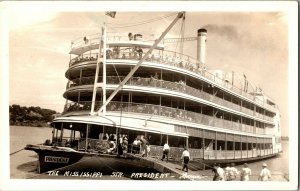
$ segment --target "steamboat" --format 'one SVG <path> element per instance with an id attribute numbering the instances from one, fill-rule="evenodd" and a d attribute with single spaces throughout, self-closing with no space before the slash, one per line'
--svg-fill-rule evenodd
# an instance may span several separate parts
<path id="1" fill-rule="evenodd" d="M 40 145 L 27 145 L 26 149 L 38 152 L 39 160 L 39 173 L 73 164 L 88 156 L 96 156 L 104 164 L 108 163 L 112 165 L 126 159 L 126 155 L 130 153 L 161 159 L 163 146 L 166 142 L 170 147 L 169 159 L 177 162 L 186 146 L 191 153 L 191 162 L 200 160 L 203 164 L 254 161 L 276 156 L 281 152 L 281 145 L 280 141 L 281 133 L 279 108 L 273 100 L 257 89 L 250 91 L 246 79 L 242 85 L 234 83 L 237 74 L 208 69 L 205 60 L 207 30 L 201 27 L 197 32 L 197 37 L 172 39 L 164 38 L 178 20 L 185 20 L 185 12 L 180 12 L 166 30 L 155 40 L 145 39 L 142 34 L 134 34 L 130 33 L 123 36 L 107 36 L 106 26 L 102 27 L 101 34 L 86 36 L 72 42 L 69 66 L 65 74 L 68 81 L 63 95 L 66 101 L 62 115 L 54 118 L 52 124 L 52 139 Z M 169 51 L 165 49 L 165 44 L 172 41 L 183 41 L 194 40 L 198 43 L 196 47 L 197 59 L 178 52 Z M 126 166 L 137 165 L 133 162 L 129 162 Z M 147 149 L 143 149 L 143 144 L 147 144 Z M 113 166 L 114 170 L 122 165 Z"/>

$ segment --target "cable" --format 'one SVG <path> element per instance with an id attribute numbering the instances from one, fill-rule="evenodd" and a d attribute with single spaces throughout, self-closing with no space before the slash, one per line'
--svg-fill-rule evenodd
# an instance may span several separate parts
<path id="1" fill-rule="evenodd" d="M 12 155 L 13 155 L 25 149 L 23 148 L 19 150 L 12 153 L 9 154 Z"/>
<path id="2" fill-rule="evenodd" d="M 114 28 L 122 28 L 131 27 L 135 26 L 142 25 L 157 21 L 173 16 L 178 14 L 177 13 L 174 13 L 161 17 L 154 18 L 149 20 L 143 21 L 133 24 L 132 24 L 121 26 L 111 27 Z"/>

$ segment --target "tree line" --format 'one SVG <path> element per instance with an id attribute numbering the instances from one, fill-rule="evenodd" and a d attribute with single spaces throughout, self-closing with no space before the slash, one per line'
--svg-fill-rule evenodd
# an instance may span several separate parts
<path id="1" fill-rule="evenodd" d="M 39 126 L 37 127 L 45 126 L 49 126 L 49 123 L 53 120 L 54 116 L 57 112 L 53 110 L 30 106 L 31 107 L 22 106 L 14 104 L 9 106 L 10 125 L 14 125 L 31 126 Z"/>

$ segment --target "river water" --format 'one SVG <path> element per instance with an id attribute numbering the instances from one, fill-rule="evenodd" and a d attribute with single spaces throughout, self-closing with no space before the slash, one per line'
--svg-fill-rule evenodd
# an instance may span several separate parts
<path id="1" fill-rule="evenodd" d="M 51 135 L 52 128 L 38 127 L 14 126 L 10 126 L 10 153 L 15 152 L 23 148 L 28 144 L 36 144 L 43 143 L 47 139 L 51 139 L 52 133 Z M 252 173 L 251 180 L 257 180 L 258 175 L 261 169 L 262 163 L 267 163 L 268 168 L 271 172 L 272 176 L 272 180 L 281 181 L 288 180 L 289 176 L 289 168 L 288 141 L 282 141 L 283 153 L 278 157 L 252 163 L 249 163 L 249 167 L 252 169 Z M 11 178 L 28 178 L 36 176 L 37 155 L 32 151 L 23 150 L 10 156 L 10 174 Z M 207 171 L 205 174 L 212 176 L 211 171 Z M 240 166 L 236 166 L 239 171 L 242 167 L 241 164 Z"/>

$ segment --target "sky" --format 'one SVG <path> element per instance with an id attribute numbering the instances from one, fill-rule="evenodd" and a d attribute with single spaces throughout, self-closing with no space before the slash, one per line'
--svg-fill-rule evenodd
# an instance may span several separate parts
<path id="1" fill-rule="evenodd" d="M 130 32 L 139 33 L 158 37 L 174 18 L 173 16 L 151 23 L 128 28 L 114 28 L 118 26 L 123 26 L 164 16 L 177 12 L 168 10 L 142 12 L 134 11 L 117 11 L 116 18 L 103 18 L 103 11 L 84 11 L 76 9 L 70 10 L 23 11 L 22 6 L 15 5 L 9 7 L 9 20 L 8 27 L 9 41 L 8 45 L 9 49 L 9 104 L 18 104 L 24 106 L 38 106 L 62 112 L 65 101 L 62 96 L 66 88 L 67 80 L 64 75 L 68 67 L 70 46 L 72 40 L 91 34 L 99 33 L 101 24 L 105 20 L 108 24 L 108 34 L 117 34 L 125 36 Z M 269 96 L 277 103 L 281 113 L 282 127 L 284 136 L 288 135 L 288 69 L 289 65 L 288 28 L 289 23 L 287 11 L 198 11 L 193 9 L 186 12 L 185 37 L 196 37 L 198 29 L 203 27 L 208 30 L 206 57 L 206 63 L 209 69 L 219 69 L 229 72 L 233 71 L 237 74 L 245 74 L 252 85 L 261 87 L 264 93 Z M 184 48 L 184 53 L 196 58 L 196 41 L 186 42 Z M 166 37 L 180 37 L 181 20 L 178 22 Z M 171 50 L 177 50 L 175 44 L 168 46 Z"/>

